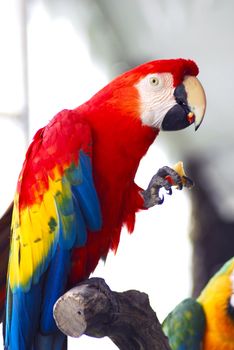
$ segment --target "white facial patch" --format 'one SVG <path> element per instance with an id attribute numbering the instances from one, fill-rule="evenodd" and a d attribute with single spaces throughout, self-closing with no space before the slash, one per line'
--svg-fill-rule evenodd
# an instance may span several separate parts
<path id="1" fill-rule="evenodd" d="M 151 127 L 160 128 L 163 120 L 166 114 L 176 103 L 173 93 L 174 93 L 173 78 L 172 74 L 168 73 L 156 73 L 154 74 L 150 74 L 145 77 L 139 81 L 136 85 L 140 96 L 141 108 L 141 118 L 143 124 Z"/>
<path id="2" fill-rule="evenodd" d="M 230 299 L 230 303 L 233 308 L 234 306 L 234 272 L 233 270 L 230 276 L 231 284 L 232 293 Z"/>

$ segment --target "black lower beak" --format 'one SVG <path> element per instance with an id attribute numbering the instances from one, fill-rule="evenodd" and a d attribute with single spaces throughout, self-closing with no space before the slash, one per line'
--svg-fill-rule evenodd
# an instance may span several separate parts
<path id="1" fill-rule="evenodd" d="M 191 125 L 187 117 L 188 113 L 185 112 L 184 108 L 177 104 L 178 105 L 173 106 L 167 113 L 164 118 L 161 127 L 161 129 L 165 131 L 172 131 L 181 130 Z"/>
<path id="2" fill-rule="evenodd" d="M 174 94 L 175 99 L 177 103 L 177 104 L 172 107 L 166 114 L 163 120 L 161 127 L 162 130 L 169 131 L 174 131 L 183 129 L 191 125 L 194 120 L 191 120 L 188 116 L 191 112 L 188 106 L 187 101 L 187 94 L 185 90 L 185 88 L 183 84 L 181 84 L 175 89 Z"/>

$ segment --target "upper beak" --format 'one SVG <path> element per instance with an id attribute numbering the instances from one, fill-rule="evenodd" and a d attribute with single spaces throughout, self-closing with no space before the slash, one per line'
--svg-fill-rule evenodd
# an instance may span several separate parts
<path id="1" fill-rule="evenodd" d="M 197 130 L 201 123 L 204 117 L 206 106 L 206 98 L 204 90 L 201 84 L 197 78 L 193 76 L 185 76 L 184 80 L 180 85 L 175 88 L 174 92 L 174 96 L 176 103 L 166 114 L 162 122 L 161 127 L 162 129 L 167 131 L 180 130 L 185 128 L 189 126 L 194 123 L 195 125 L 195 130 Z"/>
<path id="2" fill-rule="evenodd" d="M 190 111 L 188 115 L 188 119 L 194 119 L 195 129 L 196 130 L 198 129 L 201 124 L 204 117 L 205 112 L 206 108 L 206 98 L 204 90 L 200 82 L 196 77 L 192 76 L 186 76 L 183 82 L 184 87 L 187 95 L 187 104 Z"/>

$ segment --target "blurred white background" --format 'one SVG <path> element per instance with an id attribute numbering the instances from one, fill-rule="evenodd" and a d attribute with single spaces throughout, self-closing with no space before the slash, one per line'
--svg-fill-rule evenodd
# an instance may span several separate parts
<path id="1" fill-rule="evenodd" d="M 163 165 L 172 165 L 190 152 L 199 153 L 210 149 L 225 140 L 228 148 L 233 147 L 233 90 L 232 85 L 234 80 L 233 19 L 234 2 L 230 1 L 220 2 L 213 0 L 184 1 L 180 0 L 91 1 L 16 0 L 0 1 L 0 161 L 1 165 L 0 186 L 0 213 L 3 213 L 13 197 L 17 179 L 27 146 L 36 130 L 47 123 L 60 109 L 77 107 L 124 69 L 151 59 L 179 57 L 191 58 L 198 62 L 201 70 L 200 78 L 206 90 L 208 98 L 208 108 L 205 122 L 195 135 L 193 128 L 172 135 L 168 133 L 161 134 L 140 165 L 136 180 L 141 187 L 146 187 L 153 174 Z M 151 304 L 161 321 L 180 300 L 190 295 L 191 284 L 190 272 L 191 250 L 188 235 L 191 207 L 188 192 L 173 191 L 173 197 L 166 196 L 163 205 L 138 214 L 135 232 L 130 236 L 123 230 L 120 246 L 116 256 L 110 254 L 104 266 L 101 262 L 95 272 L 96 276 L 103 277 L 112 289 L 119 291 L 130 289 L 138 289 L 149 294 Z M 99 340 L 83 337 L 79 339 L 69 339 L 69 349 L 112 349 L 117 348 L 107 339 Z"/>

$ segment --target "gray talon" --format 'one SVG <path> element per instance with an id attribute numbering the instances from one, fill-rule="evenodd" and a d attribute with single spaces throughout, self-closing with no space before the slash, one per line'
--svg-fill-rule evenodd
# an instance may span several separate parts
<path id="1" fill-rule="evenodd" d="M 170 187 L 167 191 L 168 196 L 169 195 L 172 195 L 172 189 Z"/>
<path id="2" fill-rule="evenodd" d="M 184 183 L 184 187 L 188 188 L 192 188 L 194 185 L 193 181 L 189 178 L 187 176 L 183 176 Z"/>
<path id="3" fill-rule="evenodd" d="M 163 205 L 164 200 L 164 196 L 163 194 L 161 199 L 159 196 L 159 200 L 157 204 L 161 205 L 162 203 Z"/>
<path id="4" fill-rule="evenodd" d="M 178 173 L 174 170 L 171 168 L 167 166 L 160 168 L 158 171 L 152 178 L 147 189 L 142 193 L 144 200 L 144 204 L 145 208 L 149 208 L 155 205 L 161 205 L 164 201 L 164 197 L 162 194 L 161 198 L 159 194 L 161 188 L 164 188 L 167 192 L 168 196 L 172 194 L 172 183 L 167 180 L 167 176 L 171 178 L 173 182 L 173 186 L 177 186 L 177 189 L 182 190 L 183 186 L 182 179 Z M 186 187 L 192 187 L 192 182 L 189 178 L 187 179 L 186 177 L 186 181 L 184 185 Z"/>

